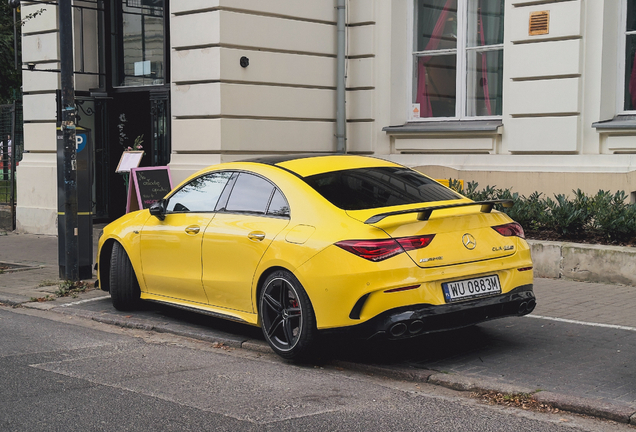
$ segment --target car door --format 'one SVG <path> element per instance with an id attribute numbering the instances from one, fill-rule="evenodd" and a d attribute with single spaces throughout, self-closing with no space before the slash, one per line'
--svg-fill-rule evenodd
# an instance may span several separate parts
<path id="1" fill-rule="evenodd" d="M 289 223 L 290 211 L 287 201 L 279 189 L 266 179 L 251 173 L 241 172 L 236 179 L 228 198 L 208 226 L 203 238 L 203 284 L 210 304 L 230 309 L 249 312 L 254 312 L 251 288 L 254 275 L 259 262 L 272 241 Z"/>
<path id="2" fill-rule="evenodd" d="M 207 304 L 208 302 L 202 283 L 201 249 L 203 234 L 208 224 L 214 217 L 217 203 L 232 174 L 229 170 L 207 174 L 196 178 L 189 182 L 167 199 L 165 218 L 151 217 L 141 231 L 140 240 L 141 261 L 145 282 L 149 293 L 175 299 Z"/>

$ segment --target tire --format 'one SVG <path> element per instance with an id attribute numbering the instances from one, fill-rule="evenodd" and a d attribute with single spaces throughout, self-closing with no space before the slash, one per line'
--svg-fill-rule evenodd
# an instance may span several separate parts
<path id="1" fill-rule="evenodd" d="M 310 301 L 300 282 L 288 271 L 280 270 L 271 274 L 264 282 L 259 297 L 259 310 L 262 330 L 265 338 L 275 353 L 287 360 L 300 361 L 308 361 L 317 349 L 317 332 L 315 315 Z"/>
<path id="2" fill-rule="evenodd" d="M 113 306 L 120 311 L 131 311 L 137 309 L 140 305 L 140 287 L 130 260 L 126 252 L 120 243 L 115 243 L 111 252 L 110 267 L 110 293 Z"/>

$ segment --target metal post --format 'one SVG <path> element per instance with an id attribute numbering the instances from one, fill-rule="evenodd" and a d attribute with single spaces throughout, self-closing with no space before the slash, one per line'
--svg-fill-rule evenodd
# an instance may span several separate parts
<path id="1" fill-rule="evenodd" d="M 346 153 L 346 120 L 345 99 L 346 95 L 345 80 L 345 24 L 345 0 L 338 0 L 337 7 L 337 40 L 338 44 L 337 57 L 337 97 L 336 123 L 337 153 Z"/>
<path id="2" fill-rule="evenodd" d="M 15 70 L 19 70 L 18 67 L 19 67 L 18 62 L 18 41 L 17 43 L 18 36 L 18 32 L 17 30 L 18 26 L 16 13 L 16 9 L 14 7 L 13 9 L 13 19 L 14 29 L 13 27 L 14 33 L 14 64 Z"/>
<path id="3" fill-rule="evenodd" d="M 58 6 L 59 10 L 59 34 L 61 73 L 61 127 L 63 138 L 58 146 L 58 154 L 63 151 L 64 170 L 64 188 L 57 191 L 64 194 L 64 205 L 65 279 L 78 282 L 79 278 L 78 216 L 77 183 L 76 140 L 76 114 L 74 89 L 73 34 L 73 26 L 71 0 L 59 0 Z"/>
<path id="4" fill-rule="evenodd" d="M 10 206 L 12 217 L 12 230 L 16 230 L 16 216 L 15 197 L 16 175 L 16 155 L 18 143 L 16 137 L 16 103 L 14 100 L 12 104 L 11 139 L 12 139 L 11 148 L 9 159 L 10 175 L 10 186 L 11 190 L 10 195 Z"/>

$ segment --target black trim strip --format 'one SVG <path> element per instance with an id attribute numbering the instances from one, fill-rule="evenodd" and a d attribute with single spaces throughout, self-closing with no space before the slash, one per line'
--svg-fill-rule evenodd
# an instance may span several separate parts
<path id="1" fill-rule="evenodd" d="M 249 324 L 246 320 L 237 317 L 207 310 L 194 307 L 186 306 L 169 302 L 170 301 L 164 301 L 153 299 L 142 299 L 145 301 L 156 303 L 196 313 L 207 315 L 216 318 Z"/>
<path id="2" fill-rule="evenodd" d="M 368 224 L 373 224 L 378 222 L 387 217 L 413 213 L 419 213 L 417 219 L 421 221 L 425 221 L 429 219 L 433 211 L 443 209 L 472 206 L 480 205 L 481 207 L 480 211 L 484 213 L 490 213 L 492 210 L 495 204 L 501 204 L 505 207 L 512 207 L 515 201 L 507 199 L 501 199 L 499 200 L 494 200 L 465 203 L 452 204 L 428 207 L 382 213 L 372 216 L 363 223 Z"/>

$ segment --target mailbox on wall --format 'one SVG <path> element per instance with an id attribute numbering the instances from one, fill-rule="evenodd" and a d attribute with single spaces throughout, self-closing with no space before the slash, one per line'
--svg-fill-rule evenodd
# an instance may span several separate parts
<path id="1" fill-rule="evenodd" d="M 92 212 L 93 204 L 92 189 L 93 177 L 93 156 L 94 148 L 90 129 L 76 127 L 76 138 L 77 144 L 76 151 L 78 223 L 79 275 L 79 279 L 91 279 L 93 275 L 93 216 Z M 65 279 L 65 227 L 64 176 L 64 153 L 58 150 L 57 155 L 58 203 L 58 257 L 60 278 Z M 63 133 L 58 125 L 57 131 L 58 149 L 64 147 L 59 145 L 63 138 Z"/>

